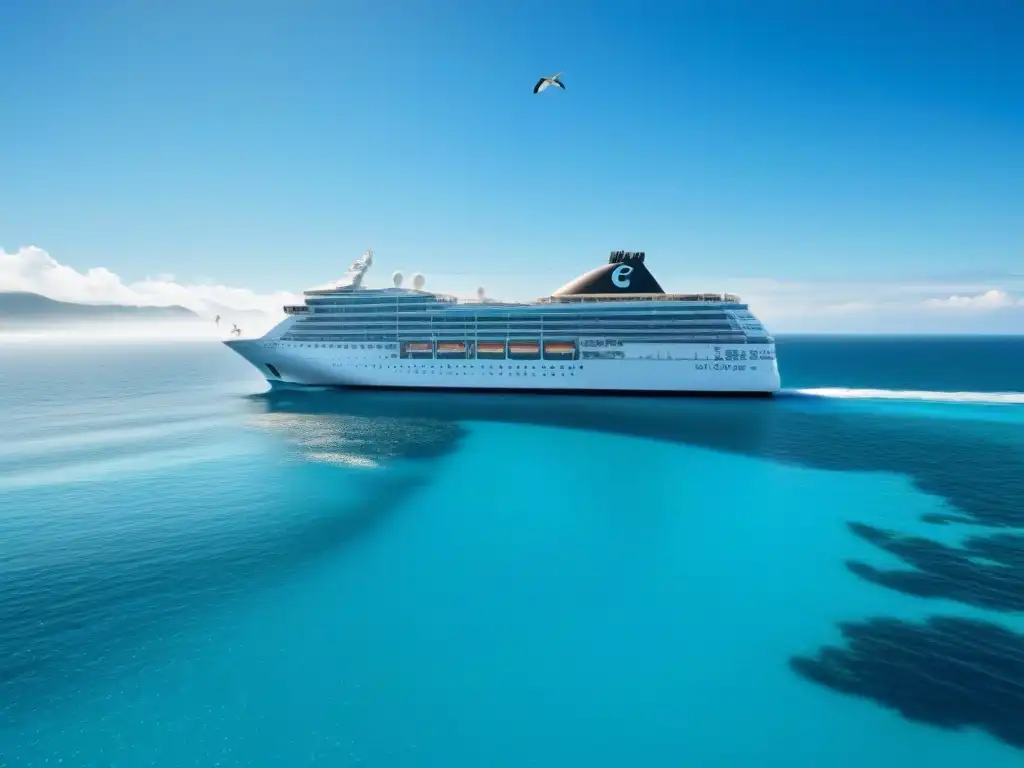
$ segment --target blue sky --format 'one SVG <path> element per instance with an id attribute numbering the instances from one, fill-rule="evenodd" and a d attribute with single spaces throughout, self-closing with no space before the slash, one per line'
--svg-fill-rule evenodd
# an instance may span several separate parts
<path id="1" fill-rule="evenodd" d="M 494 293 L 520 299 L 544 294 L 621 248 L 646 250 L 651 268 L 668 290 L 741 290 L 815 311 L 814 296 L 829 293 L 849 328 L 877 283 L 914 302 L 998 291 L 1011 303 L 1024 292 L 1024 6 L 1017 0 L 936 0 L 629 2 L 386 2 L 231 0 L 146 3 L 123 0 L 17 0 L 4 6 L 0 87 L 6 109 L 0 125 L 0 246 L 10 252 L 34 244 L 77 272 L 104 266 L 126 283 L 168 272 L 180 283 L 215 281 L 260 291 L 297 290 L 337 277 L 368 243 L 375 247 L 377 280 L 387 281 L 392 269 L 425 272 L 429 288 L 469 291 L 482 282 Z M 566 91 L 530 92 L 538 76 L 563 70 Z"/>

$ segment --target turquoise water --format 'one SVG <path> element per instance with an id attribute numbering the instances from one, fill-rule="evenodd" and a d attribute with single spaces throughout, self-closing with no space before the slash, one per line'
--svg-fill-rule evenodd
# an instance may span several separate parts
<path id="1" fill-rule="evenodd" d="M 320 392 L 263 394 L 266 384 L 245 362 L 215 344 L 0 346 L 0 766 L 145 766 L 673 766 L 836 768 L 900 765 L 1018 767 L 1024 752 L 1024 395 L 1024 358 L 1022 340 L 791 340 L 780 341 L 780 368 L 790 392 L 772 401 L 696 400 Z"/>

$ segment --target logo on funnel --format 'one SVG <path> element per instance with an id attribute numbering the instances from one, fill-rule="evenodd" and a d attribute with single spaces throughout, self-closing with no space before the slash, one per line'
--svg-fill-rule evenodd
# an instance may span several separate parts
<path id="1" fill-rule="evenodd" d="M 635 268 L 625 264 L 621 264 L 613 270 L 611 274 L 611 282 L 618 288 L 628 288 L 631 281 L 631 275 Z"/>

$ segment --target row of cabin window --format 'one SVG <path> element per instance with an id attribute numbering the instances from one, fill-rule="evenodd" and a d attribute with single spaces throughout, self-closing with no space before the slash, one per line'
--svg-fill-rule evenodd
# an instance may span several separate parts
<path id="1" fill-rule="evenodd" d="M 661 308 L 650 311 L 639 311 L 634 307 L 618 311 L 608 311 L 608 308 L 602 308 L 601 312 L 590 312 L 582 313 L 575 309 L 563 312 L 542 312 L 530 310 L 481 313 L 471 312 L 454 312 L 448 309 L 441 311 L 399 311 L 392 307 L 381 307 L 378 311 L 365 308 L 341 309 L 316 307 L 310 314 L 321 316 L 361 316 L 372 317 L 386 315 L 392 317 L 406 317 L 415 318 L 427 316 L 446 319 L 455 322 L 464 322 L 470 320 L 480 322 L 493 322 L 511 319 L 542 319 L 548 321 L 591 319 L 670 317 L 726 318 L 726 314 L 720 308 L 710 308 L 703 310 L 672 308 Z"/>
<path id="2" fill-rule="evenodd" d="M 594 318 L 546 320 L 531 318 L 502 319 L 484 322 L 464 319 L 438 318 L 413 319 L 409 318 L 373 318 L 331 319 L 320 317 L 307 317 L 301 319 L 298 324 L 304 326 L 343 327 L 370 326 L 402 326 L 411 327 L 440 326 L 449 327 L 453 326 L 489 328 L 508 326 L 519 326 L 538 327 L 542 325 L 562 328 L 571 327 L 610 327 L 614 326 L 631 327 L 704 327 L 708 326 L 721 327 L 729 325 L 731 321 L 725 318 L 667 318 L 657 317 L 635 318 Z"/>
<path id="3" fill-rule="evenodd" d="M 556 318 L 524 317 L 478 318 L 425 316 L 420 317 L 377 315 L 366 315 L 346 317 L 319 315 L 304 315 L 299 319 L 302 324 L 320 323 L 336 326 L 364 323 L 368 324 L 405 325 L 421 326 L 425 325 L 446 326 L 450 325 L 488 327 L 503 326 L 511 324 L 520 325 L 555 325 L 562 327 L 577 325 L 630 325 L 643 324 L 666 325 L 684 325 L 710 323 L 719 324 L 734 322 L 729 318 L 722 316 L 649 316 L 611 317 L 574 317 Z"/>
<path id="4" fill-rule="evenodd" d="M 688 324 L 684 326 L 658 326 L 653 324 L 629 326 L 595 326 L 578 325 L 561 327 L 520 324 L 498 327 L 475 328 L 471 326 L 426 326 L 383 324 L 358 324 L 339 326 L 316 324 L 306 324 L 292 328 L 291 332 L 304 333 L 309 332 L 354 333 L 377 332 L 395 332 L 403 334 L 471 335 L 544 334 L 575 335 L 629 335 L 638 333 L 657 334 L 687 332 L 741 332 L 730 325 Z"/>
<path id="5" fill-rule="evenodd" d="M 705 336 L 683 335 L 672 337 L 646 337 L 624 338 L 620 340 L 636 343 L 654 343 L 658 344 L 675 343 L 710 343 L 719 342 L 733 344 L 763 344 L 772 342 L 771 337 L 749 338 L 739 334 L 733 335 L 709 335 Z M 386 335 L 386 334 L 351 336 L 331 334 L 305 335 L 294 335 L 289 333 L 281 337 L 283 341 L 311 342 L 316 341 L 350 342 L 368 342 L 425 341 L 422 337 Z M 510 338 L 514 341 L 526 341 L 531 340 L 513 336 L 512 337 L 468 339 L 448 338 L 440 339 L 446 341 L 505 341 Z"/>
<path id="6" fill-rule="evenodd" d="M 540 336 L 574 338 L 579 336 L 588 337 L 596 336 L 630 338 L 638 336 L 648 336 L 660 338 L 682 335 L 704 336 L 709 335 L 749 335 L 742 330 L 727 328 L 689 329 L 641 329 L 588 331 L 548 329 L 543 331 L 535 328 L 525 328 L 505 330 L 495 330 L 477 333 L 471 330 L 448 329 L 431 331 L 430 329 L 405 329 L 395 330 L 383 328 L 350 329 L 313 328 L 309 329 L 291 329 L 288 334 L 297 336 L 316 335 L 358 336 L 366 333 L 383 334 L 390 336 L 414 338 L 424 337 L 480 339 L 527 338 Z"/>

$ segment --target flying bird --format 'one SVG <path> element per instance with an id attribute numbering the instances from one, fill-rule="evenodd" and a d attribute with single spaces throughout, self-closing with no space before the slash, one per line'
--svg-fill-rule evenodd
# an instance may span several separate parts
<path id="1" fill-rule="evenodd" d="M 533 90 L 533 93 L 536 94 L 546 89 L 549 85 L 553 85 L 565 90 L 564 85 L 558 78 L 564 73 L 560 72 L 551 77 L 543 77 L 538 81 Z"/>

